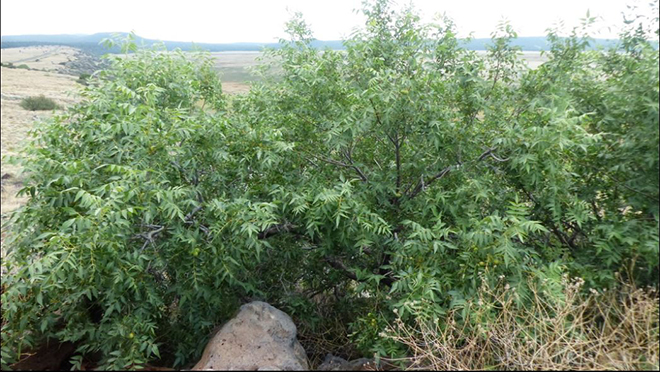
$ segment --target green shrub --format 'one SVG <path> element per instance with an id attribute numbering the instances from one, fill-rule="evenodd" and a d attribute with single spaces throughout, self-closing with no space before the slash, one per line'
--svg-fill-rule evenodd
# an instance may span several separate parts
<path id="1" fill-rule="evenodd" d="M 616 286 L 616 273 L 627 267 L 630 280 L 642 285 L 658 284 L 658 53 L 639 33 L 624 35 L 624 51 L 587 52 L 588 38 L 577 33 L 566 39 L 551 34 L 550 61 L 534 71 L 527 68 L 510 42 L 517 35 L 509 25 L 501 24 L 486 57 L 461 48 L 451 21 L 425 26 L 411 9 L 393 13 L 386 0 L 365 6 L 366 26 L 346 41 L 346 52 L 314 49 L 311 32 L 299 15 L 286 25 L 290 38 L 265 56 L 273 63 L 260 67 L 261 82 L 226 105 L 209 55 L 140 50 L 129 40 L 121 48 L 133 58 L 110 57 L 111 67 L 98 75 L 97 83 L 84 88 L 82 103 L 39 127 L 21 162 L 26 172 L 28 203 L 11 217 L 5 280 L 2 298 L 2 361 L 7 364 L 48 337 L 78 343 L 75 368 L 86 353 L 102 356 L 100 368 L 137 368 L 165 353 L 179 366 L 198 357 L 213 326 L 233 315 L 238 305 L 249 298 L 260 297 L 294 315 L 303 329 L 319 329 L 329 322 L 347 324 L 353 341 L 365 353 L 403 357 L 406 346 L 380 334 L 398 315 L 402 321 L 435 320 L 477 298 L 483 281 L 494 283 L 501 277 L 517 289 L 522 303 L 532 299 L 527 277 L 536 277 L 550 293 L 560 290 L 564 274 L 584 278 L 587 288 Z M 314 297 L 319 295 L 332 311 L 319 312 Z"/>
<path id="2" fill-rule="evenodd" d="M 28 97 L 21 100 L 20 105 L 23 108 L 30 111 L 51 110 L 59 109 L 59 106 L 52 99 L 48 98 L 43 95 L 33 97 Z"/>
<path id="3" fill-rule="evenodd" d="M 22 64 L 17 66 L 14 68 L 23 69 L 30 69 L 30 67 L 26 64 Z"/>
<path id="4" fill-rule="evenodd" d="M 210 236 L 201 231 L 207 226 L 204 215 L 216 212 L 210 206 L 193 215 L 192 210 L 204 200 L 216 202 L 228 174 L 212 170 L 227 156 L 215 146 L 224 143 L 225 122 L 215 120 L 195 105 L 199 100 L 217 111 L 222 109 L 220 86 L 210 58 L 203 55 L 191 62 L 188 55 L 163 53 L 155 51 L 141 51 L 133 58 L 112 57 L 113 68 L 101 73 L 100 84 L 82 91 L 83 102 L 38 129 L 34 145 L 28 149 L 24 165 L 31 186 L 23 190 L 31 199 L 11 224 L 16 228 L 22 225 L 32 232 L 24 236 L 16 230 L 7 262 L 11 276 L 4 277 L 2 363 L 14 360 L 22 351 L 48 337 L 80 343 L 79 355 L 100 352 L 102 366 L 113 369 L 124 369 L 160 355 L 157 340 L 166 331 L 177 341 L 164 348 L 180 362 L 188 360 L 202 347 L 207 331 L 235 310 L 240 296 L 251 288 L 237 286 L 249 275 L 239 270 L 239 257 L 224 253 L 235 249 L 230 245 L 219 247 L 207 266 L 199 260 L 211 254 L 201 243 Z M 24 280 L 34 275 L 38 278 L 40 290 Z M 54 205 L 38 207 L 38 200 L 52 200 Z M 60 202 L 54 193 L 66 190 Z M 24 238 L 38 238 L 28 245 Z M 49 220 L 42 207 L 51 211 Z M 27 227 L 27 218 L 35 219 Z"/>

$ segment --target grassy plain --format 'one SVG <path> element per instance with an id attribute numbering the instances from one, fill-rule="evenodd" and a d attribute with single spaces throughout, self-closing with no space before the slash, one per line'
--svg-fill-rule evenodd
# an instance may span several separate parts
<path id="1" fill-rule="evenodd" d="M 259 64 L 258 58 L 263 54 L 259 52 L 217 52 L 211 54 L 215 61 L 215 67 L 220 74 L 223 87 L 223 91 L 229 94 L 240 94 L 249 91 L 249 82 L 257 80 L 250 73 L 249 69 Z"/>

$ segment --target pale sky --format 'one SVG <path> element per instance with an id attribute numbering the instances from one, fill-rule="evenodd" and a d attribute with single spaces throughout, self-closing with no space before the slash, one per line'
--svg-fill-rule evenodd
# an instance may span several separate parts
<path id="1" fill-rule="evenodd" d="M 116 0 L 103 1 L 91 0 L 2 0 L 1 5 L 1 35 L 38 34 L 90 34 L 100 32 L 127 32 L 133 30 L 141 37 L 164 40 L 218 43 L 237 42 L 273 42 L 284 35 L 283 26 L 293 11 L 301 11 L 314 32 L 316 38 L 322 40 L 344 39 L 360 23 L 363 17 L 352 10 L 362 7 L 360 0 L 333 0 L 329 1 L 303 0 L 221 0 L 211 1 L 189 0 L 182 1 Z M 489 37 L 499 21 L 506 16 L 520 36 L 544 36 L 546 29 L 562 18 L 568 26 L 578 25 L 589 9 L 591 16 L 601 17 L 594 37 L 617 38 L 618 29 L 608 30 L 608 26 L 622 24 L 621 13 L 626 10 L 626 4 L 646 5 L 647 1 L 630 0 L 521 0 L 476 1 L 412 0 L 414 4 L 426 20 L 431 20 L 436 13 L 443 12 L 455 20 L 461 38 L 471 32 L 476 37 Z M 397 0 L 398 4 L 405 5 L 409 0 Z"/>

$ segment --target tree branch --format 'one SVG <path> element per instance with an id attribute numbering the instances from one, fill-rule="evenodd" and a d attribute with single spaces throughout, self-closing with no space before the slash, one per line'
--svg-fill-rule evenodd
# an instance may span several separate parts
<path id="1" fill-rule="evenodd" d="M 497 147 L 493 147 L 495 148 L 490 148 L 488 149 L 479 156 L 478 161 L 482 161 L 483 160 L 488 156 L 492 157 L 494 159 L 499 162 L 505 162 L 509 160 L 509 158 L 503 159 L 502 159 L 498 157 L 493 153 L 497 150 Z"/>
<path id="2" fill-rule="evenodd" d="M 355 165 L 353 159 L 352 160 L 351 150 L 345 150 L 347 151 L 343 151 L 343 153 L 346 158 L 349 162 L 350 166 L 351 167 L 357 172 L 360 177 L 364 182 L 368 182 L 368 180 L 367 176 L 363 173 L 361 169 Z"/>
<path id="3" fill-rule="evenodd" d="M 186 222 L 191 221 L 196 213 L 200 211 L 204 207 L 201 205 L 196 207 L 190 212 L 190 213 L 185 216 L 185 220 Z"/>
<path id="4" fill-rule="evenodd" d="M 359 281 L 356 275 L 346 267 L 340 259 L 335 257 L 327 256 L 326 255 L 325 260 L 331 267 L 332 267 L 337 270 L 342 272 L 345 276 L 352 280 Z"/>
<path id="5" fill-rule="evenodd" d="M 545 225 L 549 226 L 551 231 L 559 240 L 562 243 L 574 250 L 577 248 L 574 243 L 574 239 L 578 235 L 574 233 L 572 237 L 569 238 L 566 234 L 558 229 L 558 228 L 550 218 L 544 218 L 543 216 L 539 216 L 543 221 Z M 525 187 L 519 180 L 517 183 L 520 188 L 534 204 L 540 208 L 542 212 L 547 213 L 543 207 L 538 201 Z M 583 233 L 584 237 L 587 235 Z"/>
<path id="6" fill-rule="evenodd" d="M 413 190 L 408 197 L 408 199 L 412 199 L 424 190 L 428 186 L 435 181 L 442 178 L 450 172 L 452 168 L 456 165 L 451 165 L 446 167 L 438 173 L 428 179 L 429 180 L 424 181 L 423 174 L 416 186 Z M 497 150 L 497 146 L 493 148 L 490 148 L 481 154 L 476 160 L 476 162 L 482 161 L 489 156 L 499 162 L 504 162 L 509 160 L 509 158 L 503 159 L 496 156 L 493 152 Z"/>
<path id="7" fill-rule="evenodd" d="M 396 136 L 396 141 L 393 141 L 395 148 L 396 173 L 396 193 L 398 194 L 400 193 L 401 183 L 401 167 L 400 146 L 398 132 Z"/>
<path id="8" fill-rule="evenodd" d="M 145 227 L 154 229 L 146 233 L 140 233 L 135 235 L 136 238 L 142 238 L 146 240 L 140 250 L 140 252 L 144 251 L 149 244 L 155 244 L 155 237 L 165 229 L 165 226 L 161 225 L 145 225 Z"/>
<path id="9" fill-rule="evenodd" d="M 356 166 L 352 164 L 352 158 L 351 160 L 351 164 L 347 164 L 343 162 L 332 159 L 320 157 L 320 156 L 313 154 L 310 155 L 321 161 L 331 164 L 343 167 L 350 168 L 354 169 L 360 178 L 363 182 L 368 182 L 368 179 L 366 175 Z M 307 160 L 311 162 L 310 158 Z M 346 156 L 346 154 L 342 152 L 345 156 Z"/>
<path id="10" fill-rule="evenodd" d="M 447 167 L 424 182 L 422 175 L 419 182 L 408 197 L 410 200 L 416 196 L 425 189 L 425 187 L 437 180 L 440 179 L 450 172 L 453 166 L 447 166 Z"/>

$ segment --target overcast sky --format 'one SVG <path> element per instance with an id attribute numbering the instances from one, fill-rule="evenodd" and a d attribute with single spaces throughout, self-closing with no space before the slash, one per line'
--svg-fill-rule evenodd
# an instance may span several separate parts
<path id="1" fill-rule="evenodd" d="M 232 42 L 272 42 L 283 35 L 283 25 L 293 11 L 301 11 L 313 30 L 315 38 L 323 40 L 340 39 L 348 35 L 352 29 L 361 23 L 362 16 L 353 11 L 361 6 L 360 0 L 337 0 L 323 1 L 301 0 L 222 0 L 210 1 L 188 0 L 183 1 L 113 0 L 106 1 L 86 0 L 1 0 L 1 35 L 38 34 L 90 34 L 100 32 L 127 32 L 133 30 L 141 37 L 165 40 L 219 43 Z M 528 0 L 470 1 L 412 0 L 425 19 L 430 20 L 435 13 L 444 12 L 455 20 L 461 37 L 473 32 L 475 37 L 488 37 L 503 17 L 508 18 L 520 36 L 545 36 L 545 30 L 562 18 L 568 26 L 577 25 L 589 9 L 592 16 L 601 16 L 595 37 L 612 38 L 617 36 L 618 29 L 607 30 L 608 26 L 621 24 L 621 13 L 626 10 L 626 4 L 646 4 L 637 0 Z M 398 4 L 407 4 L 408 0 L 398 0 Z"/>

